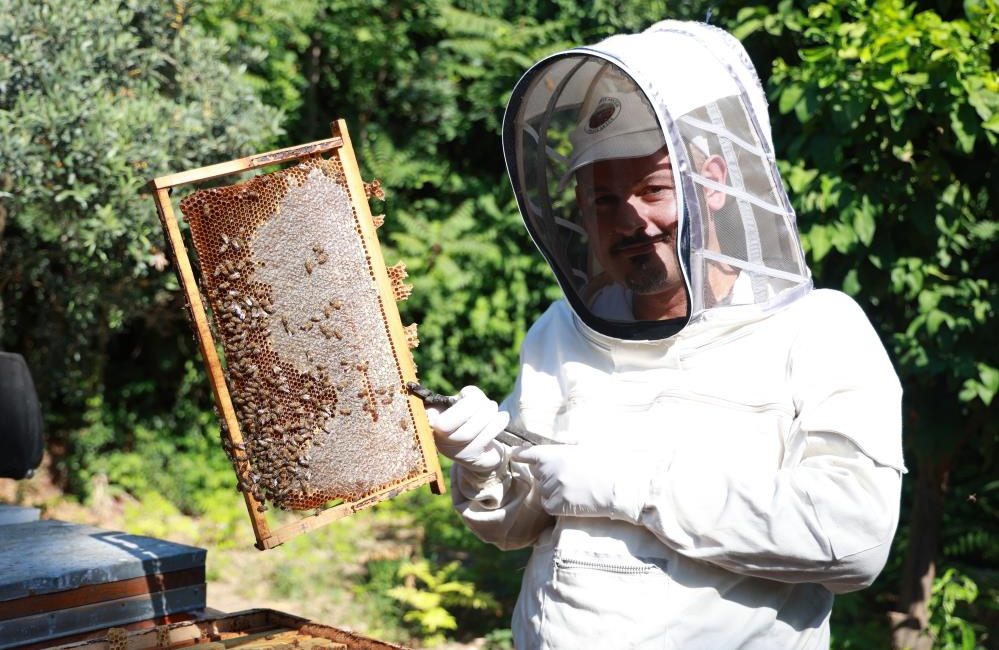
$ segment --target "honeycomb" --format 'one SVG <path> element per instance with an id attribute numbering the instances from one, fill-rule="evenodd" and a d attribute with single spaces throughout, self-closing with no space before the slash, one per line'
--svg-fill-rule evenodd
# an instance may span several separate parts
<path id="1" fill-rule="evenodd" d="M 106 643 L 107 643 L 108 650 L 127 650 L 128 643 L 127 638 L 127 631 L 123 628 L 109 628 L 107 631 Z"/>
<path id="2" fill-rule="evenodd" d="M 388 268 L 392 295 L 381 297 L 340 160 L 315 156 L 283 170 L 257 176 L 244 183 L 195 191 L 180 202 L 199 262 L 201 288 L 211 308 L 213 324 L 224 353 L 226 379 L 244 441 L 232 448 L 224 431 L 222 440 L 241 478 L 238 489 L 251 493 L 264 510 L 266 501 L 282 509 L 315 509 L 333 500 L 355 501 L 426 471 L 403 378 L 381 300 L 402 299 L 410 294 L 401 264 Z M 378 181 L 364 186 L 368 197 L 382 193 Z M 411 346 L 417 342 L 412 325 L 405 332 Z"/>

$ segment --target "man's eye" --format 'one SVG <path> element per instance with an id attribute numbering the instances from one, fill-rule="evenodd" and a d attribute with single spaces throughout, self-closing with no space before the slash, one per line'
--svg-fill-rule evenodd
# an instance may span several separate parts
<path id="1" fill-rule="evenodd" d="M 644 193 L 647 195 L 660 196 L 669 193 L 673 192 L 673 187 L 664 185 L 651 185 L 646 188 Z"/>
<path id="2" fill-rule="evenodd" d="M 612 195 L 599 195 L 594 198 L 593 203 L 596 207 L 610 207 L 616 204 L 616 197 Z"/>

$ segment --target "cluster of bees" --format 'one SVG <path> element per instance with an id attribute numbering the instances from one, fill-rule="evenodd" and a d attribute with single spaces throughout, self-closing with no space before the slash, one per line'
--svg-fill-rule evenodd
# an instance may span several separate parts
<path id="1" fill-rule="evenodd" d="M 347 295 L 329 297 L 311 306 L 276 309 L 271 281 L 279 284 L 290 279 L 294 283 L 311 282 L 317 289 L 325 284 L 313 278 L 332 259 L 328 246 L 300 241 L 313 226 L 300 225 L 282 235 L 309 251 L 295 271 L 284 263 L 291 258 L 270 259 L 251 250 L 263 224 L 280 212 L 281 198 L 289 192 L 289 181 L 283 171 L 259 176 L 241 185 L 199 191 L 183 199 L 180 207 L 190 224 L 202 274 L 201 284 L 211 306 L 217 339 L 223 343 L 227 381 L 244 441 L 233 444 L 223 421 L 222 442 L 239 478 L 236 488 L 252 495 L 264 512 L 267 501 L 283 509 L 301 510 L 320 506 L 335 498 L 355 500 L 374 488 L 375 477 L 333 477 L 341 469 L 328 464 L 356 462 L 360 456 L 343 453 L 348 439 L 333 437 L 333 418 L 348 418 L 339 428 L 377 439 L 392 438 L 384 428 L 370 429 L 380 419 L 380 410 L 391 406 L 391 427 L 405 438 L 410 432 L 407 400 L 396 401 L 405 390 L 382 370 L 372 371 L 346 338 L 357 336 L 345 315 Z M 300 175 L 316 168 L 343 186 L 342 168 L 319 158 L 302 169 L 294 168 L 284 171 Z M 405 268 L 400 264 L 387 268 L 395 299 L 405 299 L 412 288 L 404 284 Z M 405 455 L 376 461 L 385 465 L 402 463 L 400 469 L 383 471 L 409 473 L 420 458 Z M 384 195 L 377 181 L 364 185 L 367 197 Z M 416 346 L 415 325 L 405 329 L 411 346 Z M 286 356 L 291 349 L 304 349 L 304 360 Z M 364 420 L 353 421 L 363 411 Z M 346 260 L 339 257 L 338 269 Z"/>
<path id="2" fill-rule="evenodd" d="M 256 271 L 267 262 L 253 258 L 248 243 L 252 228 L 266 217 L 267 196 L 274 193 L 275 177 L 257 177 L 241 188 L 216 188 L 195 193 L 180 203 L 185 215 L 213 219 L 212 227 L 196 231 L 203 286 L 211 305 L 217 337 L 223 342 L 225 369 L 244 442 L 232 444 L 223 422 L 222 443 L 239 476 L 237 489 L 252 494 L 261 512 L 267 509 L 267 500 L 283 509 L 320 506 L 335 495 L 314 493 L 309 457 L 310 447 L 321 446 L 331 420 L 337 413 L 338 392 L 325 364 L 320 359 L 311 373 L 303 373 L 281 360 L 268 341 L 269 319 L 276 316 L 271 286 L 256 279 Z M 343 335 L 339 330 L 330 325 L 309 320 L 304 323 L 289 323 L 286 316 L 279 316 L 287 331 L 307 331 L 317 324 L 331 337 Z M 317 245 L 312 265 L 328 263 L 329 255 Z M 342 308 L 342 300 L 331 299 L 324 317 L 328 319 L 336 309 Z M 237 223 L 232 216 L 248 213 L 252 216 Z"/>
<path id="3" fill-rule="evenodd" d="M 274 313 L 269 286 L 250 281 L 253 262 L 245 258 L 235 261 L 228 259 L 218 263 L 216 269 L 225 267 L 221 282 L 209 286 L 210 304 L 222 306 L 215 314 L 215 324 L 224 343 L 227 373 L 233 390 L 232 399 L 246 442 L 234 448 L 228 444 L 228 436 L 223 434 L 223 443 L 241 478 L 237 488 L 253 495 L 263 512 L 265 499 L 281 507 L 290 507 L 291 498 L 311 497 L 310 447 L 322 445 L 325 429 L 318 429 L 335 416 L 339 396 L 326 366 L 320 359 L 311 373 L 304 373 L 281 361 L 267 342 L 269 327 L 267 321 Z M 311 320 L 298 326 L 307 332 L 313 324 Z M 282 318 L 289 333 L 294 330 Z"/>

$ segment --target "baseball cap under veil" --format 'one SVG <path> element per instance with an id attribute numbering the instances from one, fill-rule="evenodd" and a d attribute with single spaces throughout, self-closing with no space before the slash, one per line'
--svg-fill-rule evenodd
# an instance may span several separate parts
<path id="1" fill-rule="evenodd" d="M 725 59 L 732 47 L 723 39 L 720 58 L 709 51 L 713 41 L 731 36 L 709 27 L 705 38 L 655 28 L 643 34 L 613 37 L 592 48 L 580 48 L 550 57 L 531 68 L 515 87 L 504 118 L 503 143 L 507 167 L 527 228 L 552 268 L 570 305 L 586 324 L 598 332 L 621 339 L 652 340 L 671 336 L 709 309 L 752 304 L 767 310 L 801 295 L 811 287 L 789 202 L 777 175 L 761 88 L 750 88 Z M 635 319 L 631 307 L 632 292 L 602 267 L 575 196 L 581 170 L 594 162 L 651 156 L 661 150 L 668 155 L 673 174 L 678 225 L 676 254 L 687 294 L 687 317 L 656 321 Z M 712 177 L 701 170 L 709 158 L 725 171 L 724 178 Z M 709 206 L 704 196 L 713 193 L 724 197 Z M 652 74 L 635 74 L 639 62 Z"/>

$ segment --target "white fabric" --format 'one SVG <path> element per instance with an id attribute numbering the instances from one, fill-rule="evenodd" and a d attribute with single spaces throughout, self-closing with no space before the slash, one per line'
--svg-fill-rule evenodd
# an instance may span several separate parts
<path id="1" fill-rule="evenodd" d="M 746 52 L 736 39 L 719 29 L 700 23 L 665 21 L 639 34 L 624 34 L 548 56 L 528 70 L 515 87 L 504 118 L 503 137 L 507 168 L 524 220 L 572 306 L 590 327 L 628 341 L 669 337 L 676 328 L 641 318 L 646 309 L 623 318 L 603 318 L 592 302 L 592 287 L 608 274 L 624 282 L 629 270 L 614 253 L 613 242 L 620 234 L 607 227 L 611 203 L 606 203 L 600 220 L 594 220 L 585 189 L 591 179 L 575 176 L 580 164 L 629 154 L 634 160 L 665 146 L 672 169 L 676 206 L 642 213 L 646 235 L 654 238 L 673 217 L 687 247 L 679 257 L 679 271 L 687 285 L 689 321 L 696 322 L 718 306 L 712 281 L 719 269 L 710 254 L 733 260 L 729 265 L 752 271 L 752 290 L 743 302 L 728 302 L 730 308 L 754 303 L 761 312 L 777 311 L 809 291 L 812 283 L 795 225 L 795 216 L 776 167 L 764 92 Z M 610 76 L 614 79 L 613 90 L 603 91 Z M 637 229 L 641 222 L 624 221 Z M 649 122 L 657 121 L 661 134 Z"/>
<path id="2" fill-rule="evenodd" d="M 648 101 L 637 88 L 632 87 L 631 92 L 613 92 L 600 90 L 600 82 L 606 75 L 600 75 L 593 83 L 591 105 L 584 105 L 581 122 L 568 134 L 574 151 L 565 176 L 569 176 L 581 168 L 597 161 L 648 156 L 666 144 L 653 110 Z"/>
<path id="3" fill-rule="evenodd" d="M 703 45 L 694 39 L 675 38 L 668 35 L 648 31 L 640 39 L 628 34 L 613 36 L 602 41 L 592 49 L 604 53 L 608 53 L 629 64 L 645 79 L 657 80 L 660 74 L 671 83 L 658 86 L 661 104 L 669 107 L 672 115 L 680 116 L 719 98 L 739 94 L 740 89 L 720 60 L 705 53 Z M 648 65 L 649 70 L 636 68 L 640 61 Z M 661 65 L 666 61 L 673 65 Z"/>
<path id="4" fill-rule="evenodd" d="M 532 328 L 522 346 L 522 368 L 514 391 L 501 408 L 511 414 L 514 426 L 575 444 L 575 450 L 535 452 L 531 463 L 508 462 L 486 477 L 454 465 L 453 498 L 457 509 L 477 536 L 504 549 L 534 545 L 512 624 L 518 649 L 639 648 L 827 648 L 833 594 L 867 587 L 883 567 L 896 525 L 903 464 L 900 437 L 900 385 L 880 342 L 860 308 L 843 293 L 816 290 L 769 316 L 741 308 L 716 310 L 670 339 L 654 342 L 620 342 L 585 328 L 564 301 L 556 302 Z M 548 482 L 578 459 L 581 471 L 543 487 L 532 472 L 532 467 Z M 544 507 L 562 514 L 581 504 L 585 516 L 550 515 Z M 621 459 L 627 449 L 642 449 L 632 462 Z M 599 485 L 587 493 L 586 473 Z M 613 477 L 626 471 L 623 484 Z"/>
<path id="5" fill-rule="evenodd" d="M 633 293 L 628 289 L 617 283 L 612 282 L 596 291 L 590 302 L 590 309 L 594 315 L 604 319 L 627 321 L 633 319 L 632 301 Z"/>
<path id="6" fill-rule="evenodd" d="M 668 43 L 670 34 L 684 35 L 698 42 L 711 53 L 719 64 L 733 73 L 739 85 L 748 95 L 755 115 L 762 129 L 770 151 L 774 149 L 770 123 L 767 112 L 767 103 L 764 90 L 751 59 L 740 41 L 720 28 L 705 24 L 671 20 L 664 20 L 648 28 L 644 33 L 658 36 Z M 694 107 L 701 98 L 681 91 L 676 99 Z M 702 58 L 704 54 L 687 51 L 688 56 Z M 710 74 L 709 70 L 701 70 L 706 74 Z"/>
<path id="7" fill-rule="evenodd" d="M 519 449 L 512 455 L 512 460 L 528 464 L 535 480 L 540 501 L 545 511 L 554 516 L 603 517 L 639 524 L 642 510 L 658 461 L 653 450 L 600 444 L 602 445 L 542 445 Z"/>

